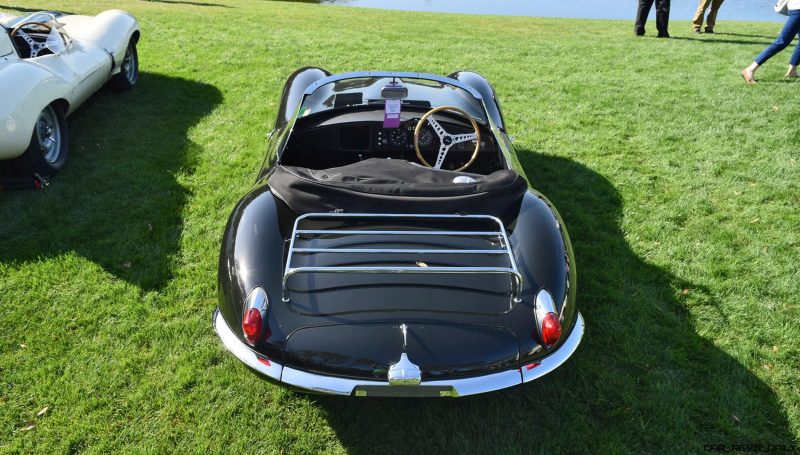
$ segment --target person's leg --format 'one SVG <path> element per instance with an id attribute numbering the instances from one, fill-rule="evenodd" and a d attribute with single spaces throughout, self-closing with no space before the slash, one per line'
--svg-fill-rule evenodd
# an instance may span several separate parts
<path id="1" fill-rule="evenodd" d="M 700 0 L 692 21 L 694 31 L 699 32 L 703 24 L 705 12 L 712 0 Z"/>
<path id="2" fill-rule="evenodd" d="M 713 0 L 707 17 L 706 22 L 705 33 L 713 33 L 714 28 L 718 12 L 724 0 Z"/>
<path id="3" fill-rule="evenodd" d="M 742 71 L 742 76 L 749 84 L 754 82 L 754 75 L 757 69 L 773 56 L 788 46 L 794 37 L 799 32 L 798 27 L 800 27 L 800 10 L 792 10 L 784 26 L 776 40 L 754 59 L 753 63 Z"/>
<path id="4" fill-rule="evenodd" d="M 787 47 L 797 33 L 797 27 L 800 26 L 800 10 L 792 10 L 784 26 L 779 35 L 774 42 L 753 60 L 759 65 L 763 65 L 768 60 L 776 54 Z"/>
<path id="5" fill-rule="evenodd" d="M 658 37 L 669 37 L 668 29 L 669 17 L 670 4 L 670 0 L 656 0 L 656 18 L 658 33 Z"/>
<path id="6" fill-rule="evenodd" d="M 786 77 L 796 78 L 800 77 L 800 75 L 798 75 L 797 68 L 800 63 L 800 33 L 796 36 L 798 36 L 798 43 L 790 59 L 789 68 L 785 76 Z"/>
<path id="7" fill-rule="evenodd" d="M 652 7 L 654 0 L 639 0 L 637 13 L 635 27 L 635 34 L 640 36 L 645 34 L 645 25 L 649 12 Z"/>

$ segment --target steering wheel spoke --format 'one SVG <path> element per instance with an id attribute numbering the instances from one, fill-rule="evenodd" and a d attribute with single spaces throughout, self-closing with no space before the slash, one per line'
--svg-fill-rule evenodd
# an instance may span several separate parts
<path id="1" fill-rule="evenodd" d="M 468 134 L 454 135 L 450 136 L 452 137 L 453 144 L 456 144 L 464 142 L 477 140 L 477 134 L 473 133 L 472 134 Z"/>
<path id="2" fill-rule="evenodd" d="M 25 41 L 29 46 L 33 46 L 37 44 L 29 35 L 22 30 L 18 30 L 17 35 L 18 35 L 24 39 Z"/>
<path id="3" fill-rule="evenodd" d="M 440 169 L 446 157 L 451 145 L 445 145 L 443 142 L 440 146 L 435 165 L 432 167 L 435 169 Z"/>
<path id="4" fill-rule="evenodd" d="M 432 117 L 434 116 L 427 117 L 427 121 L 431 126 L 438 136 L 440 140 L 447 136 L 448 134 L 437 120 Z"/>

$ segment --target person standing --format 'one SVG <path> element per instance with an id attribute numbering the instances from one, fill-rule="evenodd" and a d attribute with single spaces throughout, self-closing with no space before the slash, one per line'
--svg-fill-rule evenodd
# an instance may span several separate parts
<path id="1" fill-rule="evenodd" d="M 724 0 L 700 0 L 699 4 L 692 21 L 695 34 L 696 33 L 700 33 L 703 23 L 706 9 L 710 8 L 706 21 L 705 33 L 714 33 L 714 28 L 718 12 Z"/>
<path id="2" fill-rule="evenodd" d="M 768 60 L 779 52 L 786 48 L 792 41 L 794 37 L 800 34 L 800 0 L 788 0 L 788 17 L 784 26 L 776 40 L 756 57 L 751 65 L 742 70 L 741 74 L 747 83 L 752 84 L 756 82 L 754 78 L 756 70 Z M 800 63 L 800 41 L 790 58 L 788 71 L 784 77 L 791 78 L 798 78 L 797 68 Z"/>
<path id="3" fill-rule="evenodd" d="M 639 0 L 639 4 L 637 14 L 635 26 L 635 34 L 642 37 L 645 33 L 645 24 L 650 11 L 655 2 L 656 11 L 656 27 L 658 31 L 658 37 L 663 38 L 669 38 L 668 28 L 670 4 L 670 0 Z"/>

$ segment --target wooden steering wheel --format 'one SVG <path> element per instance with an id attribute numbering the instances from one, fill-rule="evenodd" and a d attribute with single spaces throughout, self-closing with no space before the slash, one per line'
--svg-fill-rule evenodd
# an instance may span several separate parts
<path id="1" fill-rule="evenodd" d="M 480 130 L 477 124 L 470 114 L 460 108 L 452 106 L 442 106 L 430 110 L 420 119 L 414 132 L 414 145 L 417 156 L 422 163 L 427 166 L 436 169 L 441 169 L 443 163 L 451 147 L 456 144 L 472 140 L 476 142 L 475 148 L 469 161 L 455 171 L 462 171 L 468 168 L 477 159 L 480 149 Z M 451 134 L 446 131 L 437 120 L 435 120 L 432 115 L 442 111 L 452 111 L 457 113 L 469 120 L 474 131 L 472 134 Z M 423 157 L 419 145 L 419 136 L 423 126 L 427 122 L 433 128 L 439 139 L 440 145 L 436 162 L 433 166 Z"/>
<path id="2" fill-rule="evenodd" d="M 29 47 L 30 54 L 29 58 L 35 58 L 43 50 L 47 48 L 46 43 L 40 43 L 36 41 L 21 29 L 31 25 L 35 25 L 43 27 L 47 29 L 48 33 L 52 32 L 53 26 L 43 22 L 35 21 L 29 21 L 19 25 L 12 30 L 10 34 L 12 38 L 18 35 L 25 40 Z"/>

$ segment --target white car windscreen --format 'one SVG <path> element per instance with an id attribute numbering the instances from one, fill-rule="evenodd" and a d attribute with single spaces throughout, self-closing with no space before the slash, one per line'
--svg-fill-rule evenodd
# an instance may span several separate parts
<path id="1" fill-rule="evenodd" d="M 45 44 L 48 49 L 55 54 L 58 54 L 64 51 L 65 45 L 63 38 L 55 26 L 50 31 Z"/>

